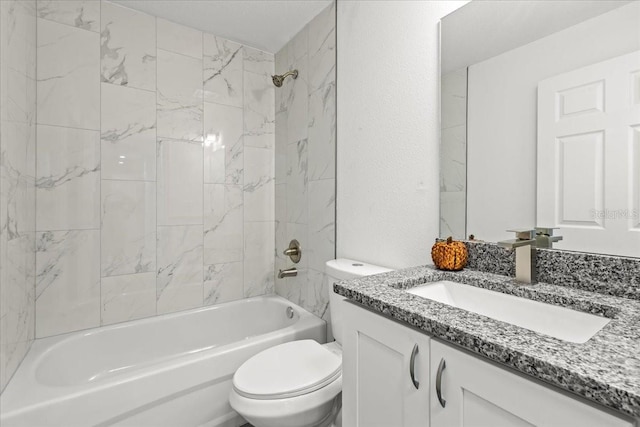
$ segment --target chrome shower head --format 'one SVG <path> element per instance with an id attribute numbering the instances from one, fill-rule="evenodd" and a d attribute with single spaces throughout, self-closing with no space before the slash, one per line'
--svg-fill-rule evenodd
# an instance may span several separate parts
<path id="1" fill-rule="evenodd" d="M 282 87 L 285 78 L 290 75 L 295 79 L 297 79 L 298 75 L 298 70 L 293 70 L 285 73 L 281 75 L 273 75 L 272 78 L 273 84 L 277 87 Z"/>

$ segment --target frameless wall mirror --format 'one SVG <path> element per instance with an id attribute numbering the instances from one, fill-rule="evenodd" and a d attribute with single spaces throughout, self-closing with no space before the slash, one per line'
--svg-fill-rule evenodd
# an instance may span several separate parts
<path id="1" fill-rule="evenodd" d="M 565 238 L 554 246 L 560 249 L 640 257 L 640 0 L 630 1 L 496 1 L 474 0 L 444 18 L 441 25 L 441 235 L 462 238 L 472 234 L 482 240 L 496 242 L 510 237 L 507 229 L 539 226 L 560 228 L 555 232 Z"/>

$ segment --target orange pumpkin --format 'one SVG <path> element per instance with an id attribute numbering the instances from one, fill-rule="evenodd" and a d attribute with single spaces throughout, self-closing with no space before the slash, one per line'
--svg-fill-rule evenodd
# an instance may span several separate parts
<path id="1" fill-rule="evenodd" d="M 463 242 L 453 241 L 452 237 L 448 237 L 446 241 L 436 241 L 432 248 L 431 253 L 432 259 L 437 269 L 455 271 L 462 270 L 466 265 L 468 257 L 467 248 Z"/>

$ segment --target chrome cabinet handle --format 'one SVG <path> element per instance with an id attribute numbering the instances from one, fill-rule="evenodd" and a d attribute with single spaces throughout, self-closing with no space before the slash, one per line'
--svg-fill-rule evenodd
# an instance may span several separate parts
<path id="1" fill-rule="evenodd" d="M 416 389 L 419 389 L 419 382 L 415 377 L 415 359 L 419 349 L 417 344 L 414 344 L 410 359 L 410 377 L 413 384 Z"/>
<path id="2" fill-rule="evenodd" d="M 444 408 L 446 404 L 446 400 L 442 398 L 441 388 L 442 374 L 443 371 L 446 367 L 445 359 L 443 358 L 442 358 L 439 364 L 436 377 L 436 392 L 438 400 L 443 409 Z"/>

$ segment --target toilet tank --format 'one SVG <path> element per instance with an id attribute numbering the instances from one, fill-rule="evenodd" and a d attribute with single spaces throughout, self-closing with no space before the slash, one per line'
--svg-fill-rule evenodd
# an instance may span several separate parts
<path id="1" fill-rule="evenodd" d="M 328 260 L 325 265 L 326 279 L 325 285 L 329 296 L 329 302 L 331 326 L 335 340 L 342 345 L 342 305 L 345 298 L 333 292 L 333 284 L 339 281 L 351 279 L 392 271 L 393 270 L 387 268 L 349 259 Z"/>

